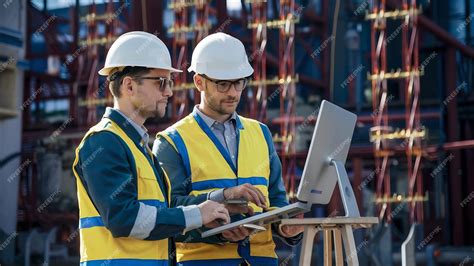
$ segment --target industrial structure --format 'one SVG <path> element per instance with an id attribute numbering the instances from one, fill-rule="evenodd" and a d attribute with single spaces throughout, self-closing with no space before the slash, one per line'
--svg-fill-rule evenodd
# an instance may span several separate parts
<path id="1" fill-rule="evenodd" d="M 238 109 L 239 114 L 259 120 L 270 127 L 283 168 L 283 177 L 289 198 L 293 199 L 305 161 L 320 102 L 325 98 L 357 114 L 358 120 L 346 165 L 362 214 L 379 217 L 380 224 L 371 229 L 358 230 L 356 235 L 361 265 L 399 265 L 403 259 L 402 248 L 404 242 L 415 241 L 413 252 L 418 265 L 473 264 L 474 258 L 474 201 L 474 113 L 474 0 L 441 1 L 391 0 L 221 0 L 99 0 L 95 1 L 5 0 L 0 7 L 0 196 L 0 265 L 40 264 L 46 262 L 56 265 L 78 265 L 79 240 L 77 228 L 78 216 L 75 182 L 71 169 L 75 148 L 89 127 L 95 124 L 112 101 L 106 79 L 97 75 L 112 42 L 125 31 L 140 30 L 153 33 L 166 43 L 171 52 L 174 66 L 186 71 L 194 45 L 210 33 L 227 32 L 244 42 L 250 62 L 255 70 L 252 80 L 245 91 Z M 152 136 L 188 114 L 199 100 L 199 94 L 194 88 L 191 74 L 184 72 L 173 76 L 175 82 L 174 93 L 165 118 L 146 121 L 146 126 Z M 315 208 L 310 215 L 322 217 L 342 214 L 339 192 L 335 192 L 329 205 Z M 280 260 L 288 265 L 298 265 L 297 247 L 289 247 L 282 243 L 277 247 Z M 322 265 L 323 249 L 316 243 L 312 265 Z"/>

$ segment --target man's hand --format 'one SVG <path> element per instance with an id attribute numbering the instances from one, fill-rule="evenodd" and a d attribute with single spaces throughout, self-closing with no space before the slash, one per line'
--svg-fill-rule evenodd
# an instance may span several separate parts
<path id="1" fill-rule="evenodd" d="M 282 236 L 287 238 L 296 236 L 298 234 L 303 232 L 304 230 L 304 226 L 300 225 L 281 225 L 281 223 L 278 227 L 278 234 Z"/>
<path id="2" fill-rule="evenodd" d="M 224 238 L 231 242 L 236 242 L 244 239 L 251 234 L 251 230 L 248 229 L 243 227 L 237 227 L 237 228 L 222 232 L 222 234 L 223 238 Z"/>
<path id="3" fill-rule="evenodd" d="M 230 215 L 237 214 L 246 214 L 249 216 L 250 216 L 254 215 L 254 211 L 251 207 L 246 205 L 232 204 L 225 204 L 225 206 L 230 214 Z"/>
<path id="4" fill-rule="evenodd" d="M 221 224 L 226 224 L 230 222 L 229 212 L 228 211 L 223 204 L 218 203 L 210 200 L 208 200 L 198 205 L 201 213 L 202 219 L 202 224 L 208 228 L 212 228 L 217 226 Z"/>
<path id="5" fill-rule="evenodd" d="M 267 209 L 265 196 L 263 194 L 259 189 L 254 186 L 250 184 L 246 183 L 239 186 L 224 189 L 224 198 L 227 199 L 235 199 L 244 198 L 254 203 L 258 206 L 264 209 Z"/>
<path id="6" fill-rule="evenodd" d="M 285 225 L 281 225 L 281 223 L 278 228 L 278 233 L 283 237 L 288 238 L 293 237 L 303 232 L 304 230 L 304 226 Z"/>
<path id="7" fill-rule="evenodd" d="M 287 238 L 293 237 L 303 232 L 304 230 L 304 226 L 284 225 L 279 224 L 278 228 L 278 232 L 280 235 L 281 236 Z M 294 217 L 295 218 L 304 218 L 304 214 L 299 214 Z"/>

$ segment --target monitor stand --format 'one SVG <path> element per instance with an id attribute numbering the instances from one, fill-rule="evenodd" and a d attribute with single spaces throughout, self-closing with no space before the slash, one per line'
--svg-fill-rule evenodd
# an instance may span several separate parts
<path id="1" fill-rule="evenodd" d="M 356 199 L 345 168 L 344 164 L 339 161 L 335 160 L 331 160 L 330 165 L 334 167 L 336 174 L 338 178 L 338 185 L 343 204 L 345 212 L 345 217 L 360 217 L 359 209 L 358 208 Z"/>

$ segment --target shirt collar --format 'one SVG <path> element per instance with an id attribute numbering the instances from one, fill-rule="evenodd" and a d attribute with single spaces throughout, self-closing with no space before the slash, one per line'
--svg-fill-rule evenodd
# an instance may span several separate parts
<path id="1" fill-rule="evenodd" d="M 203 119 L 207 126 L 211 128 L 215 123 L 220 123 L 220 122 L 206 115 L 201 111 L 199 109 L 197 104 L 195 107 L 194 105 L 193 113 L 197 114 L 198 115 Z M 231 122 L 235 125 L 234 126 L 237 124 L 241 124 L 239 122 L 238 116 L 236 112 L 233 112 L 233 113 L 230 118 L 226 121 L 223 123 Z"/>
<path id="2" fill-rule="evenodd" d="M 124 130 L 127 135 L 142 145 L 147 144 L 148 146 L 149 135 L 146 128 L 143 125 L 141 126 L 136 123 L 119 110 L 107 106 L 104 116 L 109 118 L 115 122 L 120 126 L 122 130 Z"/>

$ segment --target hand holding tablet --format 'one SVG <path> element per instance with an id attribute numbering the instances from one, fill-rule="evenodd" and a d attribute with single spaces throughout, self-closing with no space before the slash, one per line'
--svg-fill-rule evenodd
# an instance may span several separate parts
<path id="1" fill-rule="evenodd" d="M 246 214 L 250 216 L 254 215 L 254 212 L 252 208 L 248 205 L 249 201 L 247 199 L 243 198 L 239 198 L 237 199 L 228 199 L 223 202 L 223 203 L 231 215 L 234 214 Z"/>

